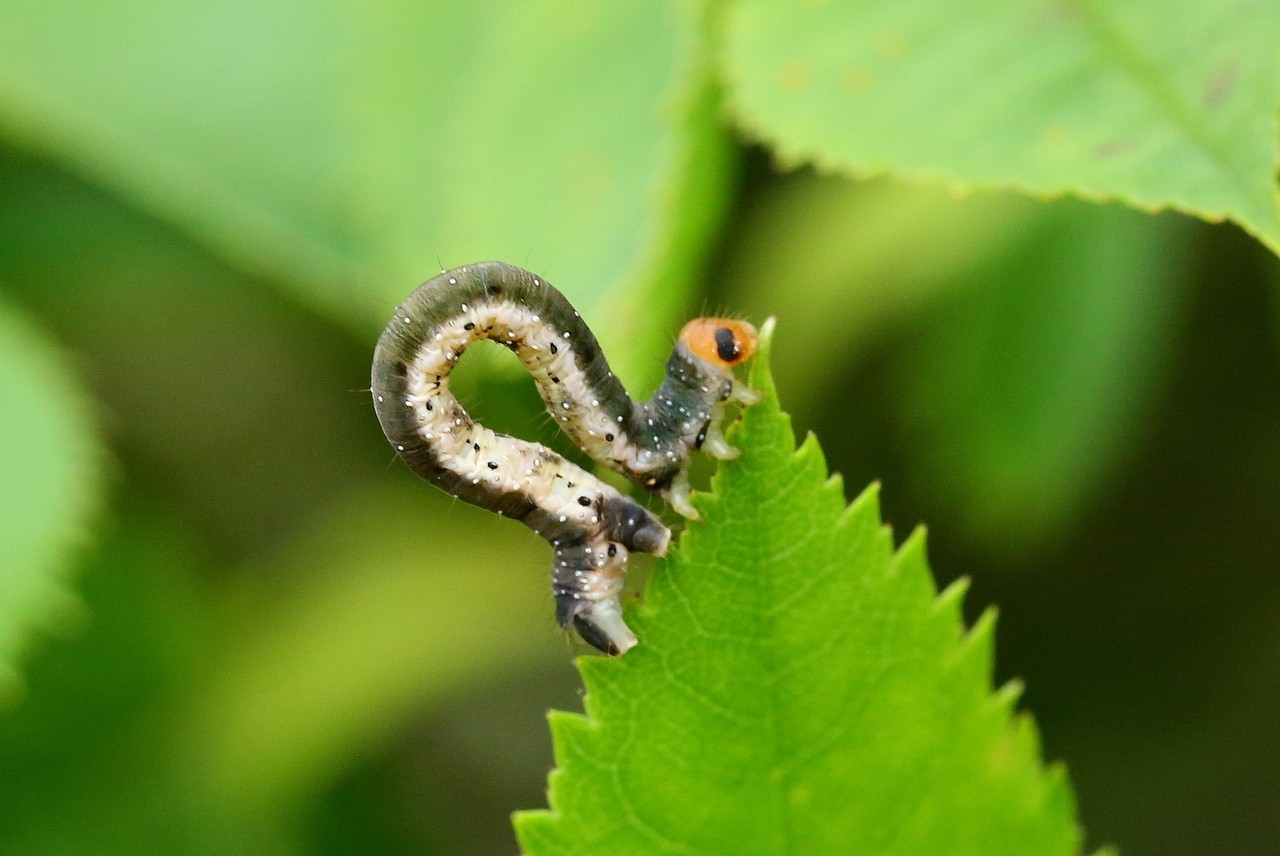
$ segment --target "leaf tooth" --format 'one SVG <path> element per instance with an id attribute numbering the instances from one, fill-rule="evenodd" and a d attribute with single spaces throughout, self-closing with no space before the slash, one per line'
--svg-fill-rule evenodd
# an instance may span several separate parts
<path id="1" fill-rule="evenodd" d="M 836 523 L 837 527 L 843 528 L 869 522 L 878 527 L 880 523 L 880 508 L 879 503 L 880 483 L 876 481 L 871 483 L 851 502 L 846 505 Z"/>
<path id="2" fill-rule="evenodd" d="M 844 500 L 845 492 L 843 475 L 837 471 L 832 471 L 827 478 L 823 486 L 824 490 L 836 494 L 840 499 L 842 506 L 845 506 Z"/>
<path id="3" fill-rule="evenodd" d="M 1055 805 L 1060 811 L 1074 816 L 1078 810 L 1074 790 L 1070 782 L 1066 765 L 1058 760 L 1047 764 L 1043 777 L 1046 793 L 1046 802 Z M 1106 845 L 1094 856 L 1104 856 L 1109 853 L 1113 856 L 1119 855 L 1110 845 Z M 1078 839 L 1082 837 L 1081 832 L 1077 826 Z M 1078 840 L 1077 852 L 1083 842 Z"/>
<path id="4" fill-rule="evenodd" d="M 966 576 L 955 580 L 933 598 L 929 606 L 928 616 L 940 640 L 944 640 L 945 660 L 948 666 L 960 667 L 964 662 L 970 642 L 968 637 L 971 632 L 966 627 L 963 611 L 963 603 L 970 587 L 970 581 Z"/>
<path id="5" fill-rule="evenodd" d="M 1042 757 L 1041 738 L 1035 720 L 1028 714 L 1019 713 L 1010 718 L 1004 737 L 1011 750 L 1024 757 Z M 1044 765 L 1039 771 L 1038 782 L 1042 789 L 1041 798 L 1067 798 L 1074 806 L 1074 798 L 1068 789 L 1057 788 L 1053 787 L 1053 781 L 1056 777 L 1066 781 L 1064 766 L 1060 763 Z"/>
<path id="6" fill-rule="evenodd" d="M 927 532 L 923 526 L 917 526 L 894 554 L 888 566 L 888 577 L 898 580 L 900 585 L 908 586 L 913 590 L 911 594 L 930 604 L 937 596 L 937 588 L 928 564 L 926 553 Z"/>
<path id="7" fill-rule="evenodd" d="M 879 496 L 881 488 L 881 483 L 877 480 L 867 485 L 851 504 L 851 507 L 860 507 L 863 503 L 867 503 L 871 504 L 871 510 L 875 511 L 878 516 L 879 508 Z"/>
<path id="8" fill-rule="evenodd" d="M 1021 810 L 1034 813 L 1043 812 L 1047 804 L 1062 805 L 1062 799 L 1071 800 L 1071 794 L 1055 786 L 1053 770 L 1027 762 L 1040 755 L 1039 736 L 1030 715 L 1018 715 L 1000 725 L 986 752 L 986 766 L 989 779 L 994 783 L 1021 782 L 1023 789 L 1019 804 Z M 1078 842 L 1073 852 L 1078 852 Z"/>
<path id="9" fill-rule="evenodd" d="M 814 477 L 821 483 L 827 483 L 830 477 L 825 455 L 816 437 L 812 432 L 808 432 L 791 457 L 790 465 L 803 467 L 807 476 Z M 841 499 L 843 503 L 843 493 Z"/>
<path id="10" fill-rule="evenodd" d="M 963 576 L 952 581 L 933 601 L 932 608 L 935 614 L 945 615 L 958 623 L 963 621 L 963 615 L 962 608 L 964 599 L 970 589 L 971 581 L 969 577 Z"/>
<path id="11" fill-rule="evenodd" d="M 574 746 L 588 739 L 591 731 L 597 727 L 588 717 L 580 713 L 557 710 L 552 709 L 547 714 L 547 720 L 557 747 L 569 747 Z"/>
<path id="12" fill-rule="evenodd" d="M 544 809 L 516 811 L 520 819 L 516 827 L 517 838 L 522 853 L 536 852 L 542 854 L 564 854 L 568 856 L 572 852 L 560 845 L 560 837 L 557 833 L 560 817 L 557 812 Z"/>
<path id="13" fill-rule="evenodd" d="M 1013 678 L 1005 683 L 991 694 L 990 700 L 992 705 L 1007 715 L 1012 715 L 1017 704 L 1025 690 L 1025 684 L 1021 679 Z"/>
<path id="14" fill-rule="evenodd" d="M 1078 817 L 1079 807 L 1065 767 L 1057 763 L 1049 765 L 1049 773 L 1051 779 L 1048 785 L 1050 792 L 1045 802 L 1045 806 L 1053 806 L 1052 810 L 1060 812 L 1065 816 Z M 1074 845 L 1070 852 L 1082 853 L 1085 842 L 1085 830 L 1078 822 L 1074 827 Z M 1093 856 L 1121 856 L 1120 852 L 1108 843 L 1097 851 Z"/>
<path id="15" fill-rule="evenodd" d="M 893 540 L 891 528 L 881 522 L 879 510 L 879 483 L 873 483 L 863 490 L 853 502 L 843 506 L 831 527 L 836 543 L 850 555 L 864 555 L 873 558 L 876 579 L 893 575 L 889 569 L 893 554 Z"/>
<path id="16" fill-rule="evenodd" d="M 927 529 L 922 525 L 918 525 L 897 549 L 893 558 L 893 574 L 897 574 L 901 566 L 913 564 L 927 565 L 926 553 Z"/>
<path id="17" fill-rule="evenodd" d="M 1013 750 L 1024 757 L 1041 757 L 1041 741 L 1039 731 L 1032 717 L 1025 713 L 1017 713 L 1010 718 L 1006 736 Z M 1048 769 L 1043 769 L 1040 778 L 1042 785 L 1049 785 L 1050 777 Z"/>
<path id="18" fill-rule="evenodd" d="M 977 685 L 985 687 L 989 685 L 994 671 L 994 633 L 998 612 L 994 607 L 988 607 L 979 617 L 972 627 L 962 635 L 959 645 L 946 658 L 945 663 L 949 668 L 970 672 L 969 678 Z"/>

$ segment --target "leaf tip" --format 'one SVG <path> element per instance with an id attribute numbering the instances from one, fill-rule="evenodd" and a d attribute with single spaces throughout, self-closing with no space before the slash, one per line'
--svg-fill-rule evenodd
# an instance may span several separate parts
<path id="1" fill-rule="evenodd" d="M 765 399 L 776 400 L 776 391 L 771 372 L 771 355 L 773 339 L 776 327 L 776 316 L 770 315 L 761 325 L 758 331 L 756 353 L 753 359 L 749 379 L 751 388 L 761 393 Z"/>

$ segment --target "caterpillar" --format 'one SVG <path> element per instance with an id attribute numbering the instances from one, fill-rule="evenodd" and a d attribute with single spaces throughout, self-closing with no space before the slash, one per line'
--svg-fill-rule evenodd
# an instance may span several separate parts
<path id="1" fill-rule="evenodd" d="M 665 378 L 649 402 L 634 402 L 609 367 L 593 333 L 567 299 L 541 276 L 501 262 L 483 262 L 443 272 L 419 286 L 397 309 L 377 342 L 372 367 L 372 392 L 376 414 L 389 443 L 415 473 L 462 500 L 525 523 L 553 547 L 552 587 L 558 624 L 573 627 L 585 642 L 606 653 L 619 656 L 638 642 L 623 620 L 619 599 L 631 551 L 664 555 L 670 541 L 670 530 L 646 507 L 544 446 L 495 432 L 474 421 L 450 391 L 450 373 L 470 343 L 487 338 L 512 350 L 532 376 L 553 420 L 588 456 L 667 500 L 683 517 L 696 518 L 686 471 L 692 454 L 701 448 L 720 460 L 737 456 L 718 428 L 726 401 L 755 402 L 759 396 L 733 377 L 732 368 L 750 358 L 758 342 L 755 328 L 745 322 L 719 318 L 696 318 L 683 328 L 668 360 Z"/>

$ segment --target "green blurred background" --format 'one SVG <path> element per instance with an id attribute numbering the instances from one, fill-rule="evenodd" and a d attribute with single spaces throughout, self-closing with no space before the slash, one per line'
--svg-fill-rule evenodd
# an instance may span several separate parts
<path id="1" fill-rule="evenodd" d="M 1280 274 L 1275 257 L 1234 227 L 1069 200 L 1049 202 L 778 169 L 768 149 L 742 141 L 720 108 L 705 14 L 692 4 L 620 11 L 588 2 L 423 5 L 102 3 L 91 7 L 8 0 L 0 10 L 0 314 L 0 534 L 0 659 L 16 668 L 0 682 L 0 853 L 485 854 L 515 852 L 508 813 L 541 805 L 551 751 L 544 710 L 579 707 L 573 645 L 553 628 L 545 545 L 521 527 L 452 501 L 409 474 L 383 441 L 366 394 L 373 341 L 397 301 L 440 267 L 497 257 L 543 273 L 579 303 L 630 389 L 647 393 L 682 319 L 705 310 L 778 319 L 774 366 L 783 403 L 853 488 L 881 479 L 885 514 L 900 537 L 926 521 L 938 582 L 971 576 L 970 614 L 999 605 L 997 680 L 1022 678 L 1049 757 L 1067 762 L 1091 843 L 1116 842 L 1125 854 L 1260 854 L 1280 847 Z M 483 353 L 460 369 L 463 401 L 495 426 L 558 445 L 531 384 L 502 354 Z"/>

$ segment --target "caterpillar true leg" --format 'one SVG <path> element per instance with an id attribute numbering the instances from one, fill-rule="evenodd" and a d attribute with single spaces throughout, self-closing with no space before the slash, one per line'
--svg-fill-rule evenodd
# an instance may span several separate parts
<path id="1" fill-rule="evenodd" d="M 664 497 L 683 515 L 694 518 L 686 472 L 690 455 L 701 446 L 719 458 L 737 454 L 724 440 L 717 425 L 726 400 L 750 401 L 753 393 L 733 378 L 731 369 L 754 353 L 757 332 L 749 323 L 704 317 L 686 324 L 668 360 L 666 378 L 649 402 L 633 402 L 611 371 L 590 329 L 559 291 L 531 272 L 498 262 L 486 262 L 441 273 L 416 289 L 399 307 L 378 341 L 371 374 L 374 405 L 384 432 L 398 453 L 419 475 L 464 500 L 521 521 L 551 542 L 555 555 L 552 578 L 558 621 L 573 625 L 586 642 L 609 653 L 620 653 L 635 645 L 635 637 L 623 622 L 619 599 L 630 551 L 664 554 L 671 532 L 642 506 L 545 447 L 494 432 L 473 421 L 449 390 L 449 374 L 469 344 L 483 337 L 512 349 L 531 373 L 553 419 L 590 457 Z"/>

